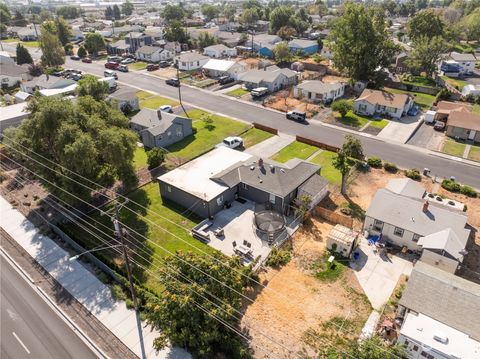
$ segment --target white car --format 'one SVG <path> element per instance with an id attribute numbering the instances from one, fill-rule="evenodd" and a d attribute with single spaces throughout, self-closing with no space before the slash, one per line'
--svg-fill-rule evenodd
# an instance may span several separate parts
<path id="1" fill-rule="evenodd" d="M 164 112 L 171 113 L 173 113 L 173 109 L 171 105 L 162 105 L 161 107 L 160 105 L 160 110 Z"/>
<path id="2" fill-rule="evenodd" d="M 226 138 L 225 138 L 222 143 L 221 145 L 224 146 L 228 147 L 233 149 L 239 147 L 243 147 L 243 139 L 240 137 L 236 137 L 230 136 Z"/>
<path id="3" fill-rule="evenodd" d="M 131 58 L 127 58 L 123 60 L 120 63 L 125 65 L 130 64 L 135 62 L 135 60 Z"/>

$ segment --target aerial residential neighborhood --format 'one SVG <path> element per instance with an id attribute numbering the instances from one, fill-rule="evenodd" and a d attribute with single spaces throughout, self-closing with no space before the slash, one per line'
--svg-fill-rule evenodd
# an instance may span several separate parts
<path id="1" fill-rule="evenodd" d="M 480 359 L 480 0 L 388 0 L 366 1 L 333 0 L 271 1 L 262 0 L 157 2 L 148 0 L 86 1 L 29 1 L 7 0 L 0 3 L 0 345 L 2 358 L 272 359 L 308 358 L 429 359 Z"/>

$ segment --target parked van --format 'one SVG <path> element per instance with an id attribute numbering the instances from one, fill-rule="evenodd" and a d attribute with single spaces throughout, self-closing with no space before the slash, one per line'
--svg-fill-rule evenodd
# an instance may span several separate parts
<path id="1" fill-rule="evenodd" d="M 117 85 L 115 78 L 113 76 L 111 77 L 100 78 L 98 81 L 100 82 L 104 82 L 108 84 L 109 90 L 111 92 L 112 92 L 116 89 Z"/>
<path id="2" fill-rule="evenodd" d="M 306 120 L 306 112 L 294 110 L 292 111 L 287 112 L 286 117 L 287 119 L 292 120 L 299 122 L 305 122 Z"/>
<path id="3" fill-rule="evenodd" d="M 268 88 L 264 87 L 260 87 L 258 88 L 254 88 L 251 92 L 251 96 L 254 97 L 260 97 L 265 95 L 268 94 L 269 91 Z"/>
<path id="4" fill-rule="evenodd" d="M 112 77 L 116 79 L 117 80 L 118 80 L 118 76 L 117 73 L 111 70 L 105 70 L 104 73 L 104 77 Z"/>
<path id="5" fill-rule="evenodd" d="M 435 122 L 434 117 L 435 119 L 436 112 L 435 111 L 429 110 L 423 115 L 423 119 L 425 123 L 429 124 L 433 124 Z"/>

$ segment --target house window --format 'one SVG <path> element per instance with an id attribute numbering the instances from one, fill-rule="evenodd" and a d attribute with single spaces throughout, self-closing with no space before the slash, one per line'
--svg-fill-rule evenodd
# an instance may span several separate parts
<path id="1" fill-rule="evenodd" d="M 402 228 L 396 227 L 395 227 L 394 231 L 394 235 L 395 235 L 399 237 L 403 237 L 404 231 Z"/>
<path id="2" fill-rule="evenodd" d="M 217 205 L 220 206 L 224 205 L 223 204 L 223 195 L 219 197 L 218 197 L 216 201 L 217 201 Z"/>
<path id="3" fill-rule="evenodd" d="M 182 62 L 182 66 L 185 67 L 186 66 L 186 62 Z"/>
<path id="4" fill-rule="evenodd" d="M 414 345 L 413 347 L 413 351 L 417 352 L 419 348 L 417 345 Z"/>
<path id="5" fill-rule="evenodd" d="M 381 221 L 375 219 L 374 221 L 373 228 L 374 230 L 378 231 L 382 231 L 384 223 Z"/>
<path id="6" fill-rule="evenodd" d="M 428 352 L 422 351 L 420 355 L 424 357 L 427 357 L 428 354 L 426 353 Z"/>
<path id="7" fill-rule="evenodd" d="M 270 203 L 275 204 L 275 195 L 270 193 L 269 195 L 269 199 Z"/>
<path id="8" fill-rule="evenodd" d="M 180 137 L 183 135 L 182 129 L 181 128 L 177 128 L 176 133 L 177 136 Z"/>
<path id="9" fill-rule="evenodd" d="M 414 242 L 418 242 L 418 241 L 420 237 L 420 235 L 416 234 L 414 234 L 412 240 Z"/>
<path id="10" fill-rule="evenodd" d="M 360 112 L 361 111 L 366 111 L 367 109 L 367 105 L 363 104 L 360 104 L 358 108 Z"/>
<path id="11" fill-rule="evenodd" d="M 171 192 L 171 188 L 168 184 L 167 186 L 167 191 L 170 192 Z"/>

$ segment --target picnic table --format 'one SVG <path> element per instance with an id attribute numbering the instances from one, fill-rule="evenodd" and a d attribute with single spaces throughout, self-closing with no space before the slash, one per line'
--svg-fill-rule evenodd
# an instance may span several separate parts
<path id="1" fill-rule="evenodd" d="M 251 251 L 252 250 L 248 247 L 244 245 L 240 245 L 235 249 L 239 252 L 244 255 L 248 255 Z"/>

